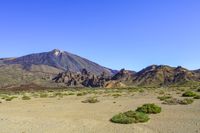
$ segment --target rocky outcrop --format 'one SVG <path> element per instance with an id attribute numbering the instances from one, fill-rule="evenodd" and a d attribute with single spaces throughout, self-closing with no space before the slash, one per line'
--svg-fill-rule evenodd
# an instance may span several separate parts
<path id="1" fill-rule="evenodd" d="M 132 80 L 134 76 L 135 72 L 134 71 L 124 70 L 126 69 L 121 69 L 120 71 L 113 76 L 111 80 L 115 80 L 126 81 Z"/>
<path id="2" fill-rule="evenodd" d="M 67 86 L 74 87 L 103 87 L 106 82 L 110 80 L 110 76 L 103 72 L 101 75 L 96 75 L 92 74 L 85 69 L 81 69 L 83 70 L 80 72 L 74 72 L 68 71 L 61 73 L 60 73 L 54 78 L 52 79 L 57 83 L 63 83 Z"/>
<path id="3" fill-rule="evenodd" d="M 116 88 L 121 88 L 129 86 L 158 86 L 179 85 L 185 85 L 188 83 L 192 83 L 196 82 L 200 83 L 200 79 L 199 74 L 196 73 L 192 71 L 190 71 L 182 67 L 172 67 L 164 65 L 153 65 L 144 69 L 137 73 L 123 69 L 121 70 L 113 76 L 112 77 L 106 76 L 105 77 L 105 73 L 99 76 L 96 76 L 90 73 L 85 69 L 83 69 L 81 73 L 78 73 L 67 71 L 65 73 L 61 73 L 56 77 L 53 79 L 58 83 L 65 83 L 66 86 L 74 86 L 79 87 L 77 86 L 86 87 L 95 87 Z"/>

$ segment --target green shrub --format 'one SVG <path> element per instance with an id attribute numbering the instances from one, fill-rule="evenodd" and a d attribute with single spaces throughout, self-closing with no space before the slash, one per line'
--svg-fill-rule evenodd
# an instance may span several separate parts
<path id="1" fill-rule="evenodd" d="M 126 124 L 138 123 L 141 122 L 141 123 L 146 122 L 149 120 L 149 116 L 146 114 L 141 112 L 129 111 L 128 112 L 122 113 L 116 115 L 111 118 L 111 122 L 115 123 Z"/>
<path id="2" fill-rule="evenodd" d="M 31 98 L 27 96 L 23 96 L 22 99 L 23 100 L 30 100 Z"/>
<path id="3" fill-rule="evenodd" d="M 161 89 L 158 93 L 161 95 L 165 94 L 166 93 L 162 90 Z"/>
<path id="4" fill-rule="evenodd" d="M 78 95 L 76 96 L 83 96 L 88 94 L 85 92 L 80 92 L 76 94 Z"/>
<path id="5" fill-rule="evenodd" d="M 4 101 L 11 101 L 15 98 L 18 98 L 15 96 L 6 96 L 3 98 L 1 98 L 6 100 Z"/>
<path id="6" fill-rule="evenodd" d="M 48 94 L 46 93 L 41 93 L 40 96 L 40 98 L 47 98 L 48 96 Z"/>
<path id="7" fill-rule="evenodd" d="M 56 92 L 58 93 L 54 93 L 53 96 L 53 97 L 57 97 L 58 95 L 59 98 L 63 98 L 63 96 L 64 94 L 60 92 Z"/>
<path id="8" fill-rule="evenodd" d="M 4 99 L 7 101 L 11 101 L 15 98 L 11 97 L 9 97 Z"/>
<path id="9" fill-rule="evenodd" d="M 184 105 L 192 104 L 193 103 L 193 99 L 188 99 L 188 98 L 181 100 L 174 98 L 170 99 L 168 99 L 163 102 L 163 104 L 171 105 L 175 105 L 179 104 Z"/>
<path id="10" fill-rule="evenodd" d="M 184 97 L 193 97 L 197 95 L 195 92 L 191 91 L 187 91 L 181 95 Z"/>
<path id="11" fill-rule="evenodd" d="M 196 95 L 195 97 L 194 95 L 194 99 L 200 99 L 200 95 Z"/>
<path id="12" fill-rule="evenodd" d="M 100 101 L 95 97 L 90 97 L 85 100 L 81 102 L 83 103 L 96 103 Z"/>
<path id="13" fill-rule="evenodd" d="M 75 95 L 75 93 L 71 92 L 69 93 L 67 94 L 69 95 Z"/>
<path id="14" fill-rule="evenodd" d="M 179 104 L 186 105 L 191 104 L 195 101 L 192 99 L 186 99 L 188 98 L 181 100 Z"/>
<path id="15" fill-rule="evenodd" d="M 123 95 L 119 94 L 113 94 L 112 96 L 115 98 L 117 98 Z"/>
<path id="16" fill-rule="evenodd" d="M 179 100 L 175 98 L 170 98 L 172 99 L 168 99 L 164 100 L 163 104 L 170 105 L 176 105 L 180 103 L 180 100 Z"/>
<path id="17" fill-rule="evenodd" d="M 200 92 L 200 88 L 199 89 L 198 87 L 197 92 Z"/>
<path id="18" fill-rule="evenodd" d="M 160 99 L 162 101 L 172 98 L 172 96 L 161 96 L 157 98 Z"/>
<path id="19" fill-rule="evenodd" d="M 130 124 L 134 123 L 135 119 L 130 117 L 127 117 L 125 114 L 121 113 L 119 114 L 118 114 L 114 116 L 111 118 L 111 122 L 115 123 L 126 124 Z"/>
<path id="20" fill-rule="evenodd" d="M 130 117 L 135 119 L 134 123 L 142 123 L 146 122 L 150 119 L 148 115 L 142 112 L 128 111 L 124 113 L 127 117 Z"/>
<path id="21" fill-rule="evenodd" d="M 140 89 L 139 92 L 141 93 L 146 92 L 142 89 Z"/>
<path id="22" fill-rule="evenodd" d="M 154 104 L 145 104 L 141 107 L 138 107 L 136 111 L 139 112 L 141 112 L 149 114 L 156 114 L 161 112 L 161 107 L 158 106 Z"/>

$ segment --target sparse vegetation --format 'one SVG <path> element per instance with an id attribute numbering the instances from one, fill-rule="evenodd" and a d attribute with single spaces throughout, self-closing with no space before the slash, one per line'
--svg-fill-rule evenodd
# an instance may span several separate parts
<path id="1" fill-rule="evenodd" d="M 75 93 L 71 92 L 69 93 L 67 94 L 69 95 L 75 95 Z"/>
<path id="2" fill-rule="evenodd" d="M 126 124 L 138 123 L 142 123 L 146 122 L 150 119 L 148 115 L 144 113 L 140 112 L 130 111 L 126 111 L 128 112 L 121 113 L 116 115 L 111 118 L 111 122 L 115 123 Z"/>
<path id="3" fill-rule="evenodd" d="M 196 95 L 195 97 L 194 95 L 194 99 L 200 99 L 200 95 Z"/>
<path id="4" fill-rule="evenodd" d="M 187 91 L 181 95 L 184 97 L 193 97 L 197 95 L 195 92 L 191 91 Z"/>
<path id="5" fill-rule="evenodd" d="M 77 96 L 82 96 L 87 95 L 87 92 L 81 92 L 77 93 Z"/>
<path id="6" fill-rule="evenodd" d="M 185 105 L 191 104 L 195 101 L 192 99 L 188 99 L 188 98 L 181 100 L 174 98 L 170 99 L 166 99 L 163 103 L 163 104 L 172 105 L 176 105 L 178 104 Z"/>
<path id="7" fill-rule="evenodd" d="M 172 96 L 168 96 L 164 95 L 165 96 L 159 96 L 158 99 L 162 101 L 172 98 Z"/>
<path id="8" fill-rule="evenodd" d="M 83 103 L 96 103 L 100 101 L 95 97 L 90 97 L 85 100 L 81 102 Z"/>
<path id="9" fill-rule="evenodd" d="M 156 114 L 161 112 L 161 107 L 159 107 L 159 106 L 152 103 L 153 104 L 145 104 L 141 107 L 138 107 L 136 111 L 139 112 L 141 112 L 149 114 Z"/>
<path id="10" fill-rule="evenodd" d="M 22 98 L 22 100 L 29 100 L 32 99 L 28 96 L 24 95 Z"/>
<path id="11" fill-rule="evenodd" d="M 160 91 L 159 92 L 160 95 L 164 95 L 166 93 L 162 90 Z"/>
<path id="12" fill-rule="evenodd" d="M 172 99 L 165 99 L 163 103 L 163 104 L 170 105 L 176 105 L 180 103 L 179 101 L 181 101 L 175 98 L 170 98 Z"/>
<path id="13" fill-rule="evenodd" d="M 195 101 L 193 99 L 189 99 L 187 98 L 179 101 L 181 102 L 178 104 L 186 105 L 191 104 Z"/>
<path id="14" fill-rule="evenodd" d="M 140 89 L 139 92 L 141 93 L 145 92 L 144 89 Z"/>
<path id="15" fill-rule="evenodd" d="M 48 94 L 46 93 L 41 93 L 40 96 L 40 98 L 47 98 L 48 96 Z"/>
<path id="16" fill-rule="evenodd" d="M 4 99 L 6 101 L 11 101 L 16 98 L 18 97 L 14 96 L 11 96 L 5 95 L 1 98 Z"/>
<path id="17" fill-rule="evenodd" d="M 117 94 L 113 94 L 111 95 L 115 98 L 117 98 L 123 95 L 119 94 L 115 93 Z"/>

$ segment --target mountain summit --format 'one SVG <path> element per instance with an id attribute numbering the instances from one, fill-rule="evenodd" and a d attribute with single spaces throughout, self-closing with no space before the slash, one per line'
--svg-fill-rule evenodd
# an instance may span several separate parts
<path id="1" fill-rule="evenodd" d="M 30 70 L 33 65 L 37 65 L 38 66 L 43 65 L 44 68 L 44 65 L 48 67 L 52 67 L 60 70 L 65 71 L 79 72 L 83 69 L 87 69 L 90 72 L 97 75 L 102 73 L 103 72 L 104 72 L 111 75 L 112 74 L 112 70 L 105 67 L 101 66 L 98 64 L 81 57 L 74 54 L 72 54 L 68 52 L 59 50 L 60 49 L 54 49 L 54 50 L 47 52 L 32 54 L 24 56 L 17 58 L 10 59 L 6 59 L 3 61 L 4 63 L 9 65 L 12 64 L 18 64 L 22 65 L 24 69 L 29 70 Z"/>

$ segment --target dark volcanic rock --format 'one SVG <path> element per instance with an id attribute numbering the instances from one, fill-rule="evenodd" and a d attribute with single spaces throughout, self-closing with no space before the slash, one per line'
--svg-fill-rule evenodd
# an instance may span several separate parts
<path id="1" fill-rule="evenodd" d="M 106 82 L 110 80 L 110 76 L 106 75 L 106 73 L 102 73 L 102 74 L 97 76 L 97 75 L 92 74 L 85 69 L 81 69 L 83 70 L 80 72 L 75 72 L 67 71 L 59 74 L 54 78 L 53 79 L 55 82 L 60 83 L 64 83 L 67 85 L 65 86 L 76 87 L 103 87 L 105 83 Z"/>
<path id="2" fill-rule="evenodd" d="M 122 69 L 112 77 L 112 80 L 122 80 L 123 81 L 132 80 L 134 76 L 135 72 L 123 69 Z"/>

